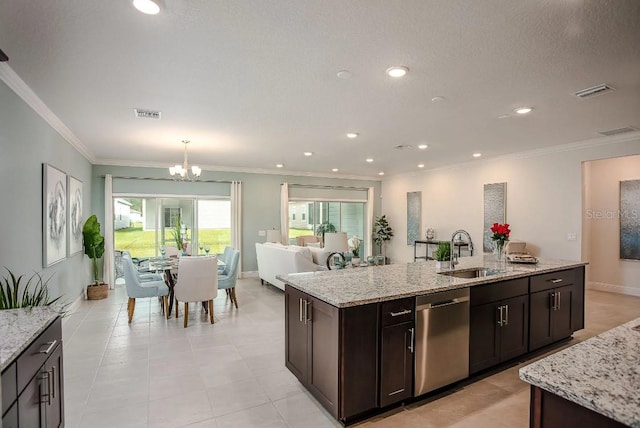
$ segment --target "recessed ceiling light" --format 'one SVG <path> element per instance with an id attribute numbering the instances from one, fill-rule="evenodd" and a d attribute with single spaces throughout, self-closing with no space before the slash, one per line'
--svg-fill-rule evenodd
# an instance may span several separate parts
<path id="1" fill-rule="evenodd" d="M 332 172 L 337 172 L 340 170 L 338 168 L 334 168 L 333 167 Z"/>
<path id="2" fill-rule="evenodd" d="M 518 114 L 526 114 L 532 111 L 533 108 L 531 107 L 520 107 L 513 110 Z"/>
<path id="3" fill-rule="evenodd" d="M 133 5 L 136 9 L 145 14 L 154 15 L 159 13 L 161 9 L 161 4 L 159 0 L 133 0 Z"/>
<path id="4" fill-rule="evenodd" d="M 386 73 L 391 77 L 392 77 L 396 78 L 405 76 L 408 72 L 409 71 L 408 67 L 404 66 L 394 66 L 386 70 Z"/>
<path id="5" fill-rule="evenodd" d="M 311 152 L 304 152 L 304 156 L 307 156 L 308 157 L 313 155 L 313 153 Z"/>
<path id="6" fill-rule="evenodd" d="M 482 154 L 480 153 L 473 153 L 473 155 L 471 155 L 475 158 L 478 158 L 482 156 Z"/>
<path id="7" fill-rule="evenodd" d="M 431 101 L 435 103 L 436 102 L 440 102 L 446 99 L 442 96 L 436 96 L 432 98 Z"/>
<path id="8" fill-rule="evenodd" d="M 378 174 L 378 175 L 383 176 L 385 173 L 382 171 L 381 170 Z"/>
<path id="9" fill-rule="evenodd" d="M 372 158 L 368 158 L 367 157 L 366 162 L 371 163 L 375 160 Z"/>
<path id="10" fill-rule="evenodd" d="M 420 163 L 422 164 L 418 164 L 418 168 L 424 168 L 424 164 Z"/>
<path id="11" fill-rule="evenodd" d="M 348 78 L 352 77 L 352 73 L 350 71 L 346 70 L 341 70 L 336 73 L 337 77 L 341 79 L 350 79 Z"/>
<path id="12" fill-rule="evenodd" d="M 279 168 L 283 168 L 284 165 L 282 164 L 276 164 L 276 167 Z"/>
<path id="13" fill-rule="evenodd" d="M 418 148 L 422 150 L 427 149 L 428 147 L 428 145 L 426 144 L 421 144 L 417 146 L 419 147 Z"/>
<path id="14" fill-rule="evenodd" d="M 349 133 L 347 133 L 346 136 L 351 139 L 354 139 L 358 137 L 359 135 L 359 133 L 351 132 Z"/>

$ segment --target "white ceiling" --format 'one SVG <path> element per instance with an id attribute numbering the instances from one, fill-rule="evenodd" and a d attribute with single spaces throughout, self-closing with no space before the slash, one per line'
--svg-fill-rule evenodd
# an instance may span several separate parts
<path id="1" fill-rule="evenodd" d="M 142 15 L 126 0 L 1 0 L 0 5 L 0 47 L 9 57 L 9 65 L 86 147 L 96 163 L 163 166 L 182 162 L 182 139 L 190 139 L 189 162 L 207 168 L 275 170 L 275 163 L 284 163 L 284 170 L 332 176 L 331 168 L 339 168 L 339 175 L 375 177 L 380 170 L 389 175 L 415 170 L 419 162 L 430 168 L 470 161 L 472 152 L 483 152 L 484 158 L 595 139 L 600 131 L 629 126 L 640 128 L 640 0 L 491 0 L 475 1 L 379 0 L 165 0 L 165 9 L 157 16 Z M 617 91 L 585 100 L 570 95 L 575 91 L 602 83 L 609 83 Z M 133 108 L 161 109 L 161 121 L 134 118 Z M 384 73 L 391 65 L 405 65 L 411 70 L 405 78 L 393 80 Z M 524 105 L 535 107 L 529 115 L 516 117 L 512 109 Z M 345 81 L 336 77 L 338 70 L 349 70 L 353 76 Z M 353 130 L 361 136 L 351 141 L 344 134 Z M 396 150 L 395 145 L 413 145 L 412 149 Z M 419 143 L 429 144 L 429 150 L 417 150 Z M 445 97 L 444 102 L 431 102 L 435 96 Z M 303 156 L 304 151 L 314 151 L 312 158 Z"/>

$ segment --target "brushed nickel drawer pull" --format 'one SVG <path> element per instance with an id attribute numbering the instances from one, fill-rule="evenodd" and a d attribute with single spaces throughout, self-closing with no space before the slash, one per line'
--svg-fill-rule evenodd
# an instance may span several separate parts
<path id="1" fill-rule="evenodd" d="M 52 342 L 47 342 L 46 345 L 48 345 L 47 349 L 43 351 L 41 350 L 40 349 L 39 353 L 44 354 L 49 354 L 54 347 L 56 346 L 57 342 L 57 340 L 53 340 Z"/>
<path id="2" fill-rule="evenodd" d="M 403 310 L 398 312 L 390 312 L 390 314 L 393 318 L 394 317 L 405 315 L 412 313 L 412 310 L 408 309 Z"/>
<path id="3" fill-rule="evenodd" d="M 555 284 L 563 282 L 563 279 L 561 278 L 556 278 L 558 279 L 553 279 L 547 280 L 550 282 Z"/>

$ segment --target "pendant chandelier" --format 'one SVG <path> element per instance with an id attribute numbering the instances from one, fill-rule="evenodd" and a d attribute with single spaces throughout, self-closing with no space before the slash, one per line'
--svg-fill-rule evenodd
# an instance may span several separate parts
<path id="1" fill-rule="evenodd" d="M 187 152 L 187 145 L 191 142 L 188 140 L 181 140 L 184 145 L 184 161 L 182 165 L 177 164 L 168 168 L 171 176 L 176 180 L 180 180 L 187 181 L 185 180 L 196 181 L 200 176 L 202 171 L 200 167 L 196 166 L 191 166 L 191 175 L 189 174 L 189 170 Z"/>

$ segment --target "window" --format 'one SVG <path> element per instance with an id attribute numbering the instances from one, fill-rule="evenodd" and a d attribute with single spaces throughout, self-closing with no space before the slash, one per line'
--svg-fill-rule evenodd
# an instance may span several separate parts
<path id="1" fill-rule="evenodd" d="M 181 216 L 181 212 L 180 208 L 177 208 L 168 207 L 164 208 L 164 227 L 167 228 L 171 228 L 175 227 L 175 219 L 179 216 Z"/>

